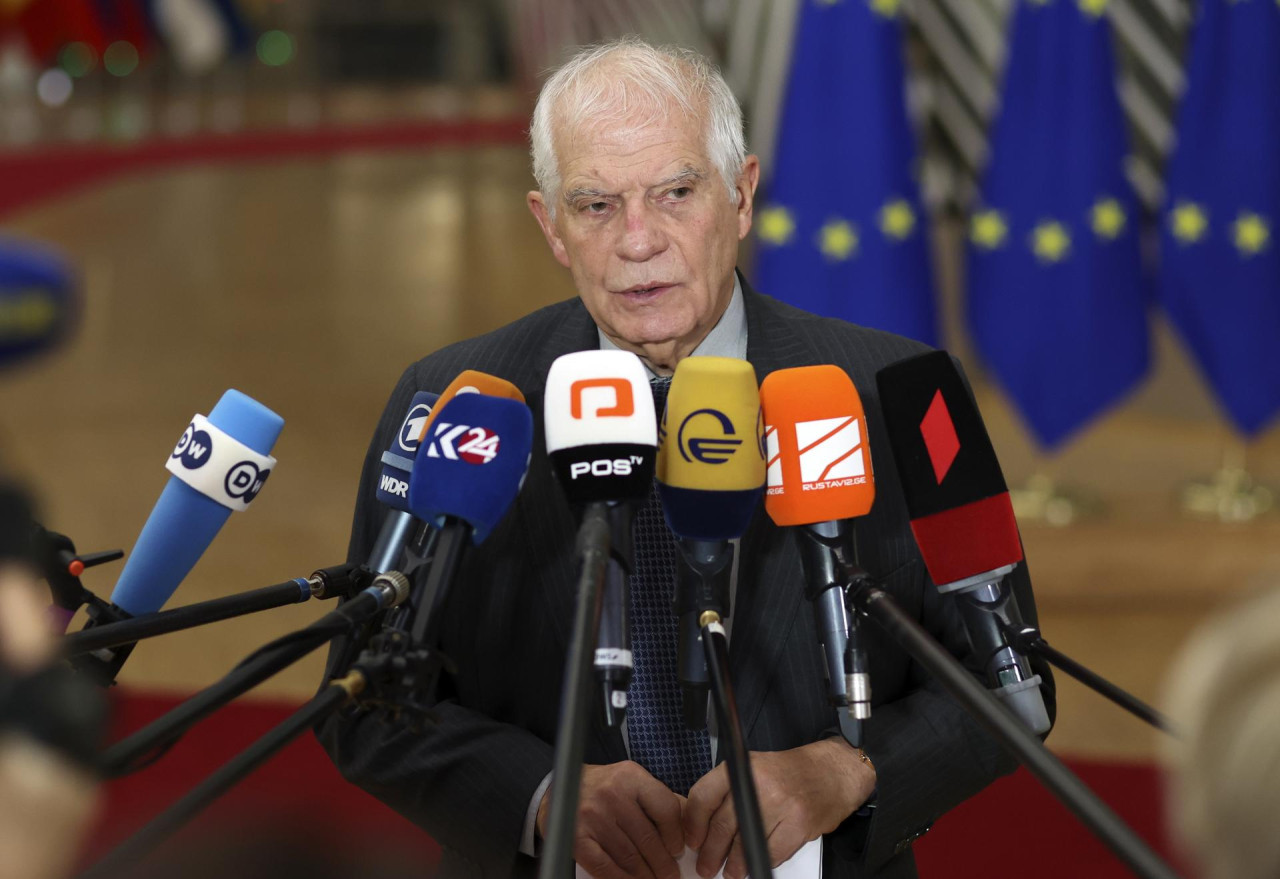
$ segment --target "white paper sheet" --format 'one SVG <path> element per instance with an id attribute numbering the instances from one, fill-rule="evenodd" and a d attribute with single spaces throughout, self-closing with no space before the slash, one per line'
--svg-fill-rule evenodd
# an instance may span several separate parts
<path id="1" fill-rule="evenodd" d="M 821 837 L 806 844 L 789 860 L 773 869 L 774 879 L 820 879 L 822 872 L 822 841 Z M 697 852 L 687 848 L 684 855 L 679 861 L 682 879 L 701 879 L 696 871 Z M 586 871 L 579 866 L 576 871 L 576 879 L 593 879 Z M 722 873 L 717 873 L 715 879 L 722 879 Z"/>

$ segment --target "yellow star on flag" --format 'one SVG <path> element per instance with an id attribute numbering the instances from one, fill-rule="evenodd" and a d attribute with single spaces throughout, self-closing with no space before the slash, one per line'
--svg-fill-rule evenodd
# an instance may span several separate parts
<path id="1" fill-rule="evenodd" d="M 758 221 L 758 236 L 762 241 L 776 245 L 784 245 L 790 241 L 795 231 L 795 223 L 791 214 L 786 208 L 779 206 L 772 206 L 760 210 Z"/>
<path id="2" fill-rule="evenodd" d="M 1031 236 L 1032 249 L 1038 259 L 1043 262 L 1052 263 L 1061 261 L 1067 254 L 1070 248 L 1071 240 L 1066 228 L 1059 222 L 1052 220 L 1040 222 L 1032 231 Z"/>
<path id="3" fill-rule="evenodd" d="M 894 17 L 898 14 L 902 0 L 868 0 L 869 6 L 873 12 L 883 17 L 890 18 Z"/>
<path id="4" fill-rule="evenodd" d="M 1243 211 L 1238 214 L 1233 226 L 1233 235 L 1235 245 L 1242 255 L 1249 256 L 1257 254 L 1267 246 L 1269 239 L 1269 225 L 1263 217 L 1254 213 Z"/>
<path id="5" fill-rule="evenodd" d="M 1078 0 L 1078 5 L 1082 12 L 1096 18 L 1104 14 L 1110 0 Z"/>
<path id="6" fill-rule="evenodd" d="M 1198 242 L 1204 235 L 1207 229 L 1208 223 L 1204 210 L 1197 204 L 1190 202 L 1182 201 L 1177 204 L 1170 213 L 1170 223 L 1172 235 L 1182 244 L 1190 244 Z"/>
<path id="7" fill-rule="evenodd" d="M 970 228 L 970 237 L 974 244 L 986 250 L 993 250 L 1002 246 L 1007 235 L 1007 226 L 1001 213 L 995 210 L 986 210 L 975 213 L 971 219 Z"/>
<path id="8" fill-rule="evenodd" d="M 857 228 L 844 220 L 829 220 L 821 229 L 819 233 L 819 248 L 828 259 L 834 261 L 843 261 L 847 259 L 856 251 L 859 241 Z"/>
<path id="9" fill-rule="evenodd" d="M 904 199 L 896 199 L 885 204 L 879 212 L 879 222 L 880 228 L 885 235 L 895 239 L 902 240 L 908 237 L 914 229 L 916 218 L 910 203 Z"/>
<path id="10" fill-rule="evenodd" d="M 1126 222 L 1126 215 L 1122 205 L 1114 198 L 1104 198 L 1097 201 L 1093 206 L 1091 213 L 1091 226 L 1096 235 L 1102 238 L 1113 240 L 1119 236 L 1123 230 Z"/>

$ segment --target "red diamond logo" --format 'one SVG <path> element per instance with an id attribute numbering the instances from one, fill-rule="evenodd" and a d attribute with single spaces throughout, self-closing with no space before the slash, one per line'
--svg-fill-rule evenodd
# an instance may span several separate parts
<path id="1" fill-rule="evenodd" d="M 937 483 L 941 484 L 958 454 L 960 443 L 949 412 L 939 388 L 919 426 L 932 463 Z"/>

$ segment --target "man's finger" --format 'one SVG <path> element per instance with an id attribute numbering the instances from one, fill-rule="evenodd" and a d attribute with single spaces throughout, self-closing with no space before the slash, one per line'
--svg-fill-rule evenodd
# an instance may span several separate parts
<path id="1" fill-rule="evenodd" d="M 685 844 L 690 848 L 698 850 L 703 847 L 712 815 L 721 807 L 730 792 L 726 766 L 722 764 L 705 775 L 692 787 L 684 807 L 683 824 Z"/>
<path id="2" fill-rule="evenodd" d="M 615 820 L 608 820 L 587 828 L 587 832 L 599 845 L 611 861 L 620 871 L 620 875 L 632 879 L 656 879 L 645 859 L 629 836 Z"/>
<path id="3" fill-rule="evenodd" d="M 725 863 L 738 828 L 736 816 L 731 798 L 725 798 L 721 805 L 709 819 L 706 837 L 700 848 L 697 863 L 697 872 L 704 877 L 712 877 Z"/>
<path id="4" fill-rule="evenodd" d="M 615 864 L 613 860 L 594 839 L 580 837 L 575 845 L 574 858 L 577 864 L 594 879 L 628 879 L 625 873 Z"/>
<path id="5" fill-rule="evenodd" d="M 675 858 L 668 849 L 661 835 L 648 814 L 636 803 L 629 808 L 624 808 L 617 817 L 619 826 L 639 852 L 653 875 L 658 879 L 679 879 L 679 870 Z"/>
<path id="6" fill-rule="evenodd" d="M 681 799 L 654 778 L 651 784 L 642 785 L 637 791 L 637 802 L 657 830 L 668 853 L 675 859 L 683 854 L 685 846 L 685 836 L 682 821 L 682 806 Z"/>
<path id="7" fill-rule="evenodd" d="M 807 841 L 802 828 L 789 821 L 781 821 L 769 835 L 767 840 L 769 855 L 772 866 L 777 866 L 793 857 Z"/>
<path id="8" fill-rule="evenodd" d="M 745 853 L 741 833 L 734 837 L 723 871 L 725 879 L 744 879 L 747 872 Z"/>

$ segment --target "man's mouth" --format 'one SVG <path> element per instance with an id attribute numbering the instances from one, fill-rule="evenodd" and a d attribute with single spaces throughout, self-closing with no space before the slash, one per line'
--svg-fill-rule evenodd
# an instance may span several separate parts
<path id="1" fill-rule="evenodd" d="M 665 282 L 650 282 L 633 286 L 617 292 L 631 301 L 648 301 L 656 298 L 666 291 L 670 289 L 676 285 Z"/>

